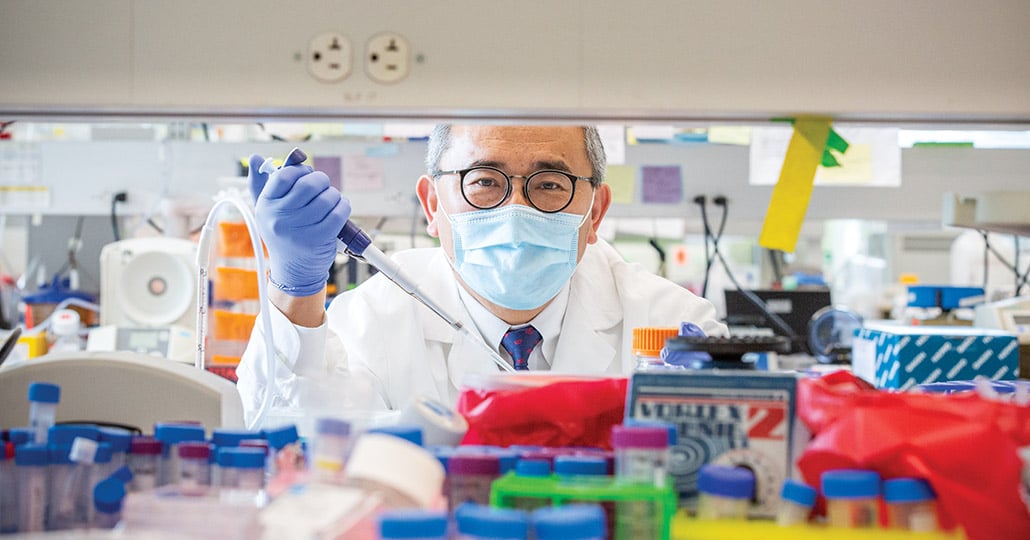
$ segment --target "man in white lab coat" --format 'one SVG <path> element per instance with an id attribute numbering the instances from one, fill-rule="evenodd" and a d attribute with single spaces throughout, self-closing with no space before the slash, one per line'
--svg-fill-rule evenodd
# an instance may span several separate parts
<path id="1" fill-rule="evenodd" d="M 679 286 L 626 262 L 596 233 L 611 203 L 610 187 L 602 182 L 606 162 L 596 128 L 549 126 L 445 126 L 438 126 L 429 143 L 426 174 L 417 179 L 417 194 L 428 222 L 427 233 L 440 239 L 441 247 L 397 252 L 393 257 L 422 290 L 518 369 L 584 374 L 625 374 L 633 370 L 632 328 L 644 326 L 676 326 L 685 321 L 696 323 L 710 336 L 726 333 L 711 304 Z M 305 166 L 287 166 L 267 177 L 256 172 L 262 157 L 251 156 L 251 172 L 257 198 L 256 216 L 269 252 L 269 296 L 273 304 L 273 341 L 278 352 L 272 389 L 272 407 L 301 407 L 320 414 L 342 409 L 403 409 L 412 398 L 423 395 L 453 404 L 467 377 L 499 373 L 482 344 L 459 332 L 380 275 L 334 299 L 326 311 L 324 286 L 336 248 L 336 235 L 350 214 L 349 205 L 323 174 Z M 255 416 L 269 384 L 265 344 L 260 321 L 237 371 L 239 388 L 249 420 Z"/>

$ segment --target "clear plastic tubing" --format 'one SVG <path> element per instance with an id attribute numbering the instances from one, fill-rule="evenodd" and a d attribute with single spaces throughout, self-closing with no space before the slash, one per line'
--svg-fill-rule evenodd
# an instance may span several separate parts
<path id="1" fill-rule="evenodd" d="M 19 494 L 18 501 L 18 531 L 22 533 L 44 531 L 48 492 L 47 479 L 48 451 L 45 445 L 28 444 L 16 447 L 15 456 L 16 470 Z"/>
<path id="2" fill-rule="evenodd" d="M 534 511 L 531 517 L 537 540 L 600 540 L 607 537 L 605 511 L 597 504 L 571 504 L 561 506 L 540 508 Z"/>
<path id="3" fill-rule="evenodd" d="M 447 540 L 448 517 L 445 512 L 430 510 L 391 510 L 381 513 L 377 518 L 377 526 L 378 538 L 382 540 Z"/>
<path id="4" fill-rule="evenodd" d="M 712 520 L 746 520 L 749 505 L 754 494 L 755 480 L 753 472 L 744 468 L 718 465 L 709 463 L 701 467 L 698 477 L 698 485 L 699 497 L 697 511 L 697 519 Z"/>
<path id="5" fill-rule="evenodd" d="M 15 476 L 16 472 L 14 458 L 15 446 L 9 442 L 0 441 L 0 534 L 7 534 L 17 532 L 18 521 L 17 516 L 18 492 Z"/>
<path id="6" fill-rule="evenodd" d="M 462 454 L 456 453 L 449 458 L 447 471 L 448 493 L 449 507 L 452 511 L 465 502 L 472 502 L 485 505 L 489 504 L 491 484 L 500 474 L 500 464 L 498 456 L 487 454 Z"/>
<path id="7" fill-rule="evenodd" d="M 259 449 L 251 448 L 238 448 L 228 447 L 218 449 L 217 460 L 220 471 L 220 487 L 253 490 L 262 490 L 265 485 L 265 452 Z"/>
<path id="8" fill-rule="evenodd" d="M 812 509 L 816 501 L 817 493 L 815 489 L 799 481 L 788 479 L 782 487 L 780 501 L 777 511 L 777 525 L 785 527 L 806 524 Z"/>
<path id="9" fill-rule="evenodd" d="M 129 452 L 126 457 L 128 465 L 133 475 L 130 485 L 130 491 L 135 492 L 152 489 L 157 486 L 160 472 L 160 463 L 162 451 L 162 445 L 160 441 L 148 436 L 134 436 L 130 444 Z"/>
<path id="10" fill-rule="evenodd" d="M 529 529 L 529 518 L 527 513 L 521 510 L 496 508 L 472 503 L 464 503 L 455 512 L 458 536 L 456 540 L 524 540 L 528 537 Z"/>
<path id="11" fill-rule="evenodd" d="M 324 480 L 338 477 L 343 469 L 347 455 L 350 450 L 350 441 L 351 425 L 346 421 L 334 418 L 319 418 L 316 422 L 316 436 L 312 447 L 311 458 L 311 464 L 316 477 Z"/>
<path id="12" fill-rule="evenodd" d="M 204 442 L 187 442 L 176 445 L 176 450 L 178 454 L 178 475 L 171 483 L 185 487 L 193 487 L 211 485 L 211 479 L 210 461 L 211 455 L 211 444 Z"/>
<path id="13" fill-rule="evenodd" d="M 170 483 L 179 476 L 178 463 L 178 453 L 174 450 L 178 444 L 186 442 L 203 442 L 205 438 L 205 431 L 203 426 L 192 424 L 157 423 L 154 429 L 154 437 L 162 443 L 162 458 L 158 485 L 164 485 Z"/>
<path id="14" fill-rule="evenodd" d="M 55 422 L 56 410 L 60 397 L 60 387 L 55 384 L 40 382 L 34 382 L 29 385 L 28 394 L 28 399 L 30 403 L 29 418 L 29 426 L 34 432 L 33 441 L 37 444 L 48 444 L 48 432 Z"/>
<path id="15" fill-rule="evenodd" d="M 885 481 L 883 485 L 883 494 L 887 509 L 889 528 L 908 530 L 918 532 L 933 532 L 939 530 L 937 505 L 935 492 L 926 480 L 919 478 L 898 478 Z"/>
<path id="16" fill-rule="evenodd" d="M 827 520 L 830 527 L 849 528 L 875 528 L 879 527 L 878 506 L 880 491 L 880 476 L 874 471 L 858 469 L 838 469 L 824 472 L 821 478 L 822 492 L 827 501 Z"/>

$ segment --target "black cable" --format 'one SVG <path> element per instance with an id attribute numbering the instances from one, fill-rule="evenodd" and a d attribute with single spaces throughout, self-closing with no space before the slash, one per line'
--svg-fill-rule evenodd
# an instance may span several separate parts
<path id="1" fill-rule="evenodd" d="M 118 192 L 112 197 L 110 215 L 113 234 L 115 241 L 121 241 L 117 218 L 116 207 L 118 202 L 125 202 L 127 199 L 127 192 Z"/>
<path id="2" fill-rule="evenodd" d="M 794 344 L 802 338 L 776 313 L 770 310 L 767 304 L 752 291 L 741 286 L 718 247 L 718 242 L 721 238 L 728 216 L 728 202 L 725 197 L 719 196 L 714 199 L 715 203 L 724 209 L 717 236 L 712 237 L 713 246 L 712 261 L 717 258 L 721 263 L 726 274 L 742 296 L 752 303 L 781 334 L 787 336 Z M 706 237 L 710 232 L 706 211 L 702 200 L 701 205 Z M 706 268 L 705 286 L 707 290 L 708 272 Z M 694 199 L 696 203 L 704 196 L 700 196 Z"/>
<path id="3" fill-rule="evenodd" d="M 776 282 L 782 284 L 783 276 L 781 265 L 781 251 L 773 249 L 768 250 L 770 261 L 774 274 Z"/>
<path id="4" fill-rule="evenodd" d="M 710 226 L 707 218 L 706 205 L 706 197 L 703 195 L 698 195 L 692 201 L 699 206 L 702 219 L 704 238 L 705 266 L 705 270 L 701 293 L 701 297 L 706 297 L 712 258 L 711 257 L 709 244 L 710 232 Z"/>
<path id="5" fill-rule="evenodd" d="M 159 226 L 156 222 L 153 221 L 153 218 L 148 218 L 146 222 L 149 225 L 160 234 L 164 234 L 164 232 L 163 228 Z"/>

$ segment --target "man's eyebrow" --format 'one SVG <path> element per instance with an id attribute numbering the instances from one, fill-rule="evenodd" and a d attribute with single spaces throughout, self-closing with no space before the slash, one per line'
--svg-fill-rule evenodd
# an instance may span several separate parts
<path id="1" fill-rule="evenodd" d="M 534 162 L 532 172 L 539 170 L 543 170 L 547 169 L 552 170 L 569 171 L 570 169 L 567 163 L 560 159 L 558 160 L 541 160 Z M 492 160 L 483 159 L 477 160 L 470 163 L 467 168 L 487 166 L 497 168 L 509 173 L 506 169 L 503 163 Z"/>

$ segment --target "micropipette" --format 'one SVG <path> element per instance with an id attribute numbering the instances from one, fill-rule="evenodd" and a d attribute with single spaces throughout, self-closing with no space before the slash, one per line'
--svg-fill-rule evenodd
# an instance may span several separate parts
<path id="1" fill-rule="evenodd" d="M 448 313 L 420 289 L 416 283 L 403 273 L 397 264 L 374 245 L 368 235 L 349 219 L 338 234 L 338 251 L 369 264 L 404 291 L 429 309 L 455 330 L 463 334 L 482 347 L 492 361 L 505 371 L 514 372 L 514 368 L 486 343 L 478 332 L 471 331 L 459 320 Z M 299 148 L 294 148 L 284 160 L 282 167 L 300 164 L 307 160 L 307 155 Z M 276 170 L 270 157 L 260 167 L 259 172 L 270 173 Z"/>

